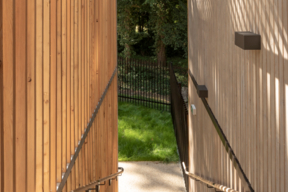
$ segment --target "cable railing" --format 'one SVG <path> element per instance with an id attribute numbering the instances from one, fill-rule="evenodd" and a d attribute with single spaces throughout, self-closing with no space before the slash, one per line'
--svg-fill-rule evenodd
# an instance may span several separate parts
<path id="1" fill-rule="evenodd" d="M 241 166 L 239 161 L 236 156 L 231 146 L 218 121 L 208 103 L 206 99 L 208 96 L 208 91 L 205 85 L 198 85 L 198 84 L 191 71 L 189 69 L 189 75 L 192 80 L 197 92 L 203 103 L 207 112 L 208 112 L 210 118 L 219 136 L 221 141 L 224 146 L 226 151 L 229 156 L 230 160 L 231 160 L 233 165 L 242 181 L 244 181 L 243 184 L 251 191 L 249 192 L 254 192 L 254 190 L 250 182 Z"/>
<path id="2" fill-rule="evenodd" d="M 187 170 L 184 162 L 182 162 L 183 169 L 185 173 L 185 174 L 194 179 L 197 181 L 201 182 L 207 185 L 208 188 L 213 188 L 218 192 L 239 192 L 235 190 L 227 187 L 223 185 L 218 184 L 211 181 L 205 179 L 201 177 L 194 174 L 188 172 Z"/>
<path id="3" fill-rule="evenodd" d="M 115 178 L 117 181 L 118 176 L 122 176 L 120 175 L 124 172 L 124 168 L 120 167 L 119 166 L 118 170 L 121 170 L 116 173 L 110 175 L 106 177 L 100 179 L 95 182 L 89 184 L 80 188 L 76 189 L 70 192 L 84 192 L 82 191 L 88 192 L 90 190 L 96 190 L 96 192 L 100 192 L 100 187 L 101 185 L 105 185 L 107 180 L 109 182 L 109 186 L 113 185 L 112 184 L 112 182 Z"/>

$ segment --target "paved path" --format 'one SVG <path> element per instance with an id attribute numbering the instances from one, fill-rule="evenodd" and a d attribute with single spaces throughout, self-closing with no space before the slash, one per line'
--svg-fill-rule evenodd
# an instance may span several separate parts
<path id="1" fill-rule="evenodd" d="M 186 192 L 184 182 L 180 165 L 180 163 L 171 163 L 167 164 L 159 162 L 119 162 L 119 167 L 123 167 L 124 171 L 123 175 L 119 177 L 119 192 Z"/>

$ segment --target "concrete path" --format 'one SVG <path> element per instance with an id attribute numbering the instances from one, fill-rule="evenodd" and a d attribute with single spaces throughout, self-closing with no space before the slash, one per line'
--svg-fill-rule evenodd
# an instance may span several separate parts
<path id="1" fill-rule="evenodd" d="M 119 179 L 119 192 L 186 192 L 184 181 L 182 174 L 182 169 L 181 171 L 180 163 L 171 163 L 167 164 L 159 162 L 119 162 L 118 166 L 124 168 L 124 172 L 122 176 L 118 177 Z"/>

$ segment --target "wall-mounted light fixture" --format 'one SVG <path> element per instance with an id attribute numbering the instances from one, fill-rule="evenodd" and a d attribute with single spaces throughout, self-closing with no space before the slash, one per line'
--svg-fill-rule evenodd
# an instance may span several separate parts
<path id="1" fill-rule="evenodd" d="M 258 34 L 252 33 L 254 32 L 250 32 L 246 31 L 248 32 L 235 32 L 235 45 L 243 49 L 244 50 L 261 50 L 261 36 Z"/>
<path id="2" fill-rule="evenodd" d="M 197 88 L 197 92 L 199 97 L 202 98 L 208 98 L 208 90 L 206 86 L 204 85 L 198 85 Z"/>

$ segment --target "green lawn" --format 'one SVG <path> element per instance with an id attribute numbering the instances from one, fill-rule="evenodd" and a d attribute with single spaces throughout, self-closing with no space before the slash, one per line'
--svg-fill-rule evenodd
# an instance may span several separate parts
<path id="1" fill-rule="evenodd" d="M 153 161 L 174 162 L 179 160 L 177 152 L 177 147 L 176 140 L 174 134 L 173 126 L 171 116 L 169 112 L 163 112 L 156 110 L 124 102 L 120 102 L 118 110 L 119 114 L 118 122 L 119 128 L 119 150 L 118 157 L 119 161 Z"/>

